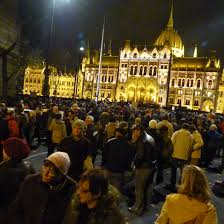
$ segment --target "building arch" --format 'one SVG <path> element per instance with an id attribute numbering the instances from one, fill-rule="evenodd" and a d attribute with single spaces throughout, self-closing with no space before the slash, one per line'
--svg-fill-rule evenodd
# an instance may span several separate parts
<path id="1" fill-rule="evenodd" d="M 214 109 L 214 105 L 212 101 L 210 100 L 205 100 L 202 105 L 202 111 L 210 112 L 211 109 Z"/>

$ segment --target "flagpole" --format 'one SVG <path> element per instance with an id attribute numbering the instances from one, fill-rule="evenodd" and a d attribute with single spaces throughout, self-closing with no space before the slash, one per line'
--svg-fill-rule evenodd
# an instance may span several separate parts
<path id="1" fill-rule="evenodd" d="M 99 98 L 100 88 L 100 78 L 102 77 L 100 77 L 102 69 L 102 64 L 103 48 L 104 39 L 105 23 L 105 18 L 104 16 L 104 21 L 103 25 L 102 34 L 101 42 L 100 55 L 99 65 L 98 74 L 97 80 L 96 95 L 96 100 L 98 103 Z"/>

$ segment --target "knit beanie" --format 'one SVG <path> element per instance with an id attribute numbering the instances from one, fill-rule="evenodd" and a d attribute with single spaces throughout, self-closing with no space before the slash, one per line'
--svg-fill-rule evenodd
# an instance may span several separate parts
<path id="1" fill-rule="evenodd" d="M 73 123 L 72 127 L 74 128 L 75 127 L 80 128 L 83 132 L 85 129 L 85 124 L 83 120 L 79 119 L 78 119 Z"/>
<path id="2" fill-rule="evenodd" d="M 67 153 L 63 152 L 56 152 L 52 154 L 46 159 L 46 160 L 51 162 L 62 174 L 66 175 L 68 172 L 70 165 L 71 164 L 70 159 Z"/>
<path id="3" fill-rule="evenodd" d="M 141 118 L 139 117 L 138 116 L 135 120 L 135 124 L 141 124 Z"/>
<path id="4" fill-rule="evenodd" d="M 3 148 L 5 152 L 11 159 L 18 160 L 26 158 L 29 154 L 30 153 L 30 149 L 28 145 L 25 140 L 15 137 L 9 137 L 3 144 Z"/>
<path id="5" fill-rule="evenodd" d="M 149 123 L 149 128 L 154 129 L 158 128 L 157 127 L 157 121 L 155 120 L 150 120 Z"/>

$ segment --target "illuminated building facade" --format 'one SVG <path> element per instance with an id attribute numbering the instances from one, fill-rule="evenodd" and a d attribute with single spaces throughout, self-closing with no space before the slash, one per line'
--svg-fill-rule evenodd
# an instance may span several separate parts
<path id="1" fill-rule="evenodd" d="M 220 61 L 213 52 L 210 57 L 198 57 L 197 52 L 197 47 L 195 47 L 194 54 L 190 57 L 185 57 L 184 45 L 180 36 L 174 28 L 173 15 L 173 8 L 172 6 L 170 17 L 166 29 L 161 33 L 152 46 L 133 46 L 130 41 L 126 41 L 118 56 L 111 56 L 111 49 L 107 56 L 103 56 L 102 61 L 102 71 L 100 75 L 100 94 L 99 99 L 103 100 L 107 99 L 111 101 L 129 101 L 155 103 L 164 106 L 182 106 L 191 109 L 208 111 L 211 109 L 217 109 L 222 107 L 216 104 L 220 102 L 218 92 L 219 84 L 221 80 L 221 68 Z M 91 56 L 88 48 L 86 56 L 82 62 L 82 68 L 79 72 L 79 84 L 77 88 L 79 89 L 79 97 L 94 99 L 96 96 L 97 79 L 99 67 L 99 53 L 95 53 Z"/>
<path id="2" fill-rule="evenodd" d="M 60 97 L 67 98 L 72 98 L 74 95 L 74 83 L 75 79 L 73 74 L 71 73 L 63 73 L 57 72 L 57 68 L 51 67 L 50 66 L 51 74 L 49 78 L 50 92 L 50 96 Z M 30 95 L 30 94 L 42 96 L 42 91 L 44 79 L 44 73 L 45 67 L 43 66 L 28 66 L 25 72 L 24 81 L 23 94 L 27 94 Z"/>

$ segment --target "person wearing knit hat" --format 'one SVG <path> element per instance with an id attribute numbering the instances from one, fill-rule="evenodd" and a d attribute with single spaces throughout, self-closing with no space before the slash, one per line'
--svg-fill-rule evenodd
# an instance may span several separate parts
<path id="1" fill-rule="evenodd" d="M 7 158 L 7 157 L 17 161 L 17 160 L 19 161 L 25 158 L 29 155 L 30 151 L 30 149 L 27 143 L 22 139 L 20 139 L 16 137 L 9 137 L 3 144 L 3 157 Z"/>
<path id="2" fill-rule="evenodd" d="M 35 171 L 32 166 L 29 162 L 24 162 L 23 159 L 28 155 L 30 150 L 27 144 L 23 140 L 13 137 L 11 137 L 4 142 L 3 147 L 4 147 L 3 152 L 3 160 L 0 164 L 0 219 L 0 223 L 7 223 L 8 207 L 15 199 L 18 192 L 20 186 L 24 180 L 25 177 L 30 174 L 35 173 Z"/>
<path id="3" fill-rule="evenodd" d="M 28 176 L 25 180 L 21 187 L 20 192 L 17 196 L 16 200 L 12 204 L 10 211 L 9 223 L 43 223 L 43 219 L 45 223 L 63 223 L 64 218 L 66 209 L 70 201 L 72 195 L 76 189 L 76 182 L 70 177 L 67 174 L 70 164 L 70 159 L 67 153 L 63 152 L 55 152 L 45 159 L 40 173 Z"/>
<path id="4" fill-rule="evenodd" d="M 149 123 L 149 128 L 156 129 L 157 127 L 157 121 L 155 120 L 150 120 Z"/>

